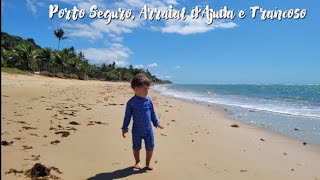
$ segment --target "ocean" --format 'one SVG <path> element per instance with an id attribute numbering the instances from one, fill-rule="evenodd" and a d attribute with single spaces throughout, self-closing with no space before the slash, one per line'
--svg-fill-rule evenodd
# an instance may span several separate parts
<path id="1" fill-rule="evenodd" d="M 263 128 L 310 143 L 320 144 L 320 85 L 232 85 L 186 84 L 173 84 L 169 85 L 158 85 L 153 87 L 153 89 L 161 94 L 189 101 L 205 104 L 211 104 L 220 106 L 227 109 L 231 117 L 235 120 L 251 124 L 255 126 Z"/>

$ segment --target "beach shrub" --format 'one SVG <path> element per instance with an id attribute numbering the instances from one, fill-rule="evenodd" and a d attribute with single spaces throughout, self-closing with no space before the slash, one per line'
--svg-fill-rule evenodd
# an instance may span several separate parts
<path id="1" fill-rule="evenodd" d="M 106 80 L 109 81 L 119 81 L 120 79 L 119 75 L 118 75 L 114 72 L 109 72 L 105 73 L 106 76 Z"/>
<path id="2" fill-rule="evenodd" d="M 51 77 L 52 77 L 56 76 L 52 73 L 46 71 L 42 71 L 41 70 L 40 75 Z"/>
<path id="3" fill-rule="evenodd" d="M 79 79 L 78 75 L 74 74 L 70 74 L 66 77 L 73 79 Z"/>
<path id="4" fill-rule="evenodd" d="M 56 77 L 61 78 L 66 78 L 64 74 L 60 72 L 59 72 L 55 74 Z"/>

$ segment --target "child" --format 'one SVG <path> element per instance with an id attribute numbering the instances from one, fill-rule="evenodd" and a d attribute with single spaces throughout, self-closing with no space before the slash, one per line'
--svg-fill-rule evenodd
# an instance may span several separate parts
<path id="1" fill-rule="evenodd" d="M 127 102 L 125 115 L 123 124 L 122 129 L 122 134 L 125 139 L 128 130 L 128 126 L 130 122 L 131 116 L 133 116 L 132 140 L 133 144 L 133 151 L 135 162 L 134 170 L 141 170 L 140 161 L 140 152 L 142 139 L 144 139 L 146 152 L 146 167 L 149 171 L 153 169 L 150 165 L 150 161 L 152 157 L 154 146 L 154 139 L 151 121 L 156 128 L 164 129 L 163 128 L 157 119 L 151 99 L 147 96 L 150 84 L 149 80 L 143 73 L 139 73 L 132 79 L 131 83 L 131 87 L 134 91 L 135 95 Z"/>

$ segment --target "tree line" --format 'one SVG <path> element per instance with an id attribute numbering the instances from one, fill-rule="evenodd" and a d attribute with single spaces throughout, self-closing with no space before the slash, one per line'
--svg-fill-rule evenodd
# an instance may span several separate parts
<path id="1" fill-rule="evenodd" d="M 43 48 L 36 44 L 34 40 L 31 38 L 24 39 L 5 32 L 1 32 L 1 67 L 18 68 L 18 69 L 33 72 L 39 72 L 43 75 L 55 77 L 81 79 L 85 80 L 88 79 L 95 79 L 111 81 L 130 81 L 137 73 L 145 73 L 150 80 L 154 83 L 158 83 L 162 84 L 171 82 L 167 80 L 162 80 L 151 74 L 148 70 L 135 68 L 131 65 L 128 67 L 117 67 L 115 63 L 98 65 L 90 64 L 86 58 L 83 52 L 77 52 L 74 47 L 65 48 L 60 51 L 60 46 L 61 40 L 68 38 L 64 36 L 64 31 L 61 29 L 57 29 L 53 33 L 58 40 L 58 49 Z"/>

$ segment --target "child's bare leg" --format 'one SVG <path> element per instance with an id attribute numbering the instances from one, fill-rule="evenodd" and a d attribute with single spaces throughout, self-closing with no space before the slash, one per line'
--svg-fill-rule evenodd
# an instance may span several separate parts
<path id="1" fill-rule="evenodd" d="M 141 169 L 140 162 L 140 150 L 133 150 L 133 152 L 135 160 L 135 164 L 134 169 Z"/>
<path id="2" fill-rule="evenodd" d="M 153 151 L 154 150 L 149 150 L 151 151 L 146 151 L 146 166 L 148 170 L 153 170 L 153 167 L 150 166 L 150 162 L 152 157 Z"/>

